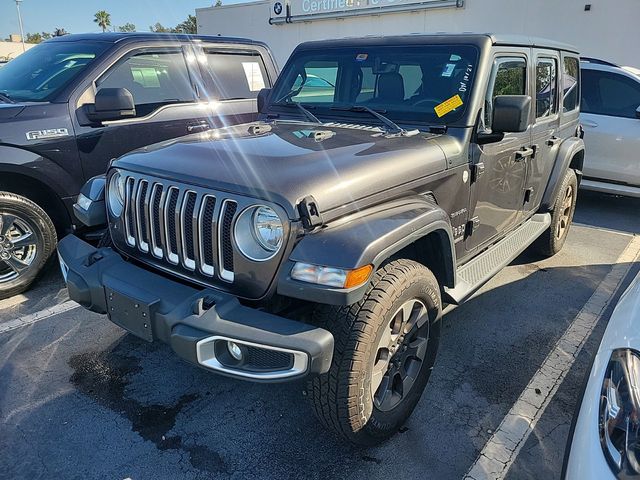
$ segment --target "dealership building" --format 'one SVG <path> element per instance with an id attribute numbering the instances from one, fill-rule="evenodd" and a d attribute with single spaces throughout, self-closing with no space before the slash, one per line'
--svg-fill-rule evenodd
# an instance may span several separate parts
<path id="1" fill-rule="evenodd" d="M 584 56 L 599 58 L 625 66 L 640 67 L 640 0 L 262 0 L 253 2 L 196 9 L 198 30 L 202 34 L 246 37 L 266 42 L 272 49 L 281 68 L 296 44 L 306 41 L 359 36 L 447 32 L 489 32 L 517 34 L 548 38 L 576 45 Z"/>

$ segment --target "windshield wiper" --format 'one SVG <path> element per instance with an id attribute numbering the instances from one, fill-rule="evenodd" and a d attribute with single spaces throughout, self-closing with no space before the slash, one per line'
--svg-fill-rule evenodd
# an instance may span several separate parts
<path id="1" fill-rule="evenodd" d="M 314 123 L 322 124 L 323 122 L 317 118 L 317 117 L 301 104 L 296 102 L 287 102 L 285 103 L 277 103 L 274 105 L 280 106 L 289 107 L 295 107 L 299 109 L 308 119 Z"/>
<path id="2" fill-rule="evenodd" d="M 11 99 L 9 95 L 8 94 L 4 92 L 0 92 L 0 100 L 6 103 L 15 103 L 15 101 Z"/>
<path id="3" fill-rule="evenodd" d="M 404 135 L 411 133 L 401 127 L 393 121 L 387 117 L 365 105 L 348 105 L 346 106 L 335 106 L 331 107 L 331 110 L 341 111 L 358 112 L 367 112 L 381 121 L 390 129 L 392 133 L 398 133 Z"/>

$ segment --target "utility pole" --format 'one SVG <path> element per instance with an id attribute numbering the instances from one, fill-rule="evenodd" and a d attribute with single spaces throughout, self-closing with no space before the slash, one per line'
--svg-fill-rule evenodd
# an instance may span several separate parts
<path id="1" fill-rule="evenodd" d="M 24 34 L 22 19 L 20 9 L 20 4 L 23 0 L 15 0 L 18 17 L 20 29 L 21 39 L 23 51 L 24 53 L 26 50 Z"/>

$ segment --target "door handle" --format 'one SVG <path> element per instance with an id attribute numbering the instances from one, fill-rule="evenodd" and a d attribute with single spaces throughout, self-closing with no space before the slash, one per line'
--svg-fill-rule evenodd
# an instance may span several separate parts
<path id="1" fill-rule="evenodd" d="M 203 122 L 199 123 L 189 124 L 187 127 L 188 132 L 193 133 L 191 132 L 204 131 L 208 130 L 212 127 L 206 122 Z"/>
<path id="2" fill-rule="evenodd" d="M 533 148 L 524 148 L 524 147 L 520 150 L 516 151 L 515 156 L 515 161 L 521 161 L 526 158 L 534 155 L 535 151 Z"/>
<path id="3" fill-rule="evenodd" d="M 560 143 L 561 141 L 561 139 L 555 136 L 553 136 L 547 140 L 546 144 L 551 147 L 553 147 Z"/>

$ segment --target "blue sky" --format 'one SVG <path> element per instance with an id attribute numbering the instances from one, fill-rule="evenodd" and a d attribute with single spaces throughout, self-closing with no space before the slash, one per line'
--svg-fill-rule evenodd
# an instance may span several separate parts
<path id="1" fill-rule="evenodd" d="M 174 26 L 184 20 L 188 14 L 194 14 L 196 8 L 212 6 L 213 0 L 85 0 L 81 1 L 57 0 L 24 0 L 21 4 L 21 8 L 25 34 L 44 31 L 50 32 L 57 28 L 64 28 L 71 33 L 98 32 L 102 30 L 92 21 L 95 13 L 99 10 L 107 10 L 111 15 L 112 25 L 121 25 L 128 22 L 134 23 L 139 31 L 148 31 L 149 26 L 159 22 L 166 26 Z M 7 38 L 10 33 L 19 33 L 19 29 L 15 4 L 13 0 L 0 0 L 0 38 Z M 239 3 L 247 0 L 223 0 L 224 4 Z"/>

